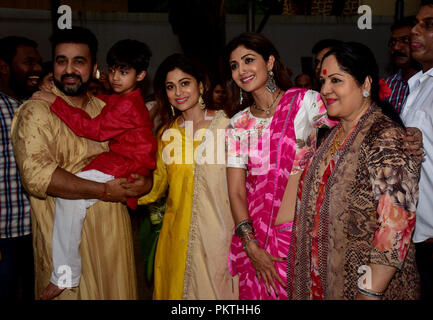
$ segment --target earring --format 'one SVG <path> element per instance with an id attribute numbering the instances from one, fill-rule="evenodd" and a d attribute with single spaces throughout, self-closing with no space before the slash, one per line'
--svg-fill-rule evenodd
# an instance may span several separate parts
<path id="1" fill-rule="evenodd" d="M 175 117 L 175 111 L 173 106 L 171 105 L 170 105 L 172 113 L 172 116 Z"/>
<path id="2" fill-rule="evenodd" d="M 206 106 L 202 96 L 202 93 L 200 93 L 199 100 L 200 107 L 202 110 L 205 109 Z"/>
<path id="3" fill-rule="evenodd" d="M 243 92 L 241 88 L 240 89 L 240 105 L 242 105 L 243 101 Z"/>
<path id="4" fill-rule="evenodd" d="M 364 90 L 362 94 L 363 94 L 363 97 L 368 98 L 370 96 L 370 92 L 365 90 Z"/>
<path id="5" fill-rule="evenodd" d="M 272 70 L 269 70 L 268 74 L 268 78 L 266 86 L 266 88 L 270 93 L 274 93 L 276 90 L 276 85 L 274 77 L 274 74 Z"/>

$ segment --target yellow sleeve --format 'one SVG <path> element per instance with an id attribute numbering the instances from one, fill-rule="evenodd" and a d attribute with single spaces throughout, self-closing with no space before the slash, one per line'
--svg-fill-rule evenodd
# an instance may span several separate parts
<path id="1" fill-rule="evenodd" d="M 152 189 L 149 193 L 142 197 L 138 199 L 138 205 L 145 205 L 156 201 L 163 196 L 166 191 L 168 187 L 168 180 L 167 169 L 162 157 L 163 144 L 160 138 L 158 138 L 158 148 L 157 157 L 156 168 L 153 173 L 153 185 Z"/>
<path id="2" fill-rule="evenodd" d="M 26 190 L 31 194 L 40 198 L 46 198 L 46 191 L 51 181 L 52 174 L 58 166 L 51 147 L 55 140 L 53 135 L 52 124 L 49 118 L 51 115 L 48 104 L 40 101 L 29 100 L 20 107 L 16 113 L 13 120 L 11 130 L 11 135 L 14 153 L 20 172 L 22 182 Z"/>

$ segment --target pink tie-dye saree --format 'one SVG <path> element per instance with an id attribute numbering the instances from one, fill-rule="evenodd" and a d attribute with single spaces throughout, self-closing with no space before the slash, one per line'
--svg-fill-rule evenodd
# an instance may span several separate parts
<path id="1" fill-rule="evenodd" d="M 301 106 L 306 90 L 294 88 L 285 92 L 275 112 L 271 123 L 255 144 L 250 142 L 248 166 L 248 172 L 246 180 L 247 196 L 249 215 L 253 223 L 258 244 L 273 256 L 280 257 L 287 257 L 291 235 L 292 222 L 276 226 L 274 225 L 291 171 L 296 152 L 296 139 L 294 127 L 294 120 Z M 276 296 L 272 288 L 269 296 L 262 280 L 257 280 L 256 273 L 247 255 L 243 250 L 239 236 L 233 235 L 229 259 L 230 268 L 232 275 L 239 274 L 239 299 L 244 300 L 256 300 L 287 299 L 287 293 L 284 287 L 275 280 L 278 291 Z M 286 281 L 287 261 L 273 263 L 282 280 Z M 252 146 L 256 145 L 256 150 L 252 150 Z"/>

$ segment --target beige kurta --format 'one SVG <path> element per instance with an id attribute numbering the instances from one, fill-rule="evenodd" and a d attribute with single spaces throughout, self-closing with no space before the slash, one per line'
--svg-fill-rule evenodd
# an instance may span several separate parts
<path id="1" fill-rule="evenodd" d="M 185 145 L 185 131 L 174 122 L 172 129 L 179 132 L 174 141 L 178 144 L 176 148 L 180 163 L 165 164 L 163 156 L 171 153 L 169 145 L 174 145 L 172 140 L 166 141 L 158 140 L 157 168 L 154 172 L 154 186 L 150 193 L 139 199 L 139 204 L 151 203 L 162 197 L 169 185 L 169 192 L 155 259 L 154 299 L 238 299 L 238 291 L 237 276 L 232 280 L 228 267 L 228 257 L 234 223 L 232 218 L 227 189 L 225 157 L 225 129 L 229 121 L 223 111 L 218 111 L 206 131 L 209 135 L 200 136 L 194 143 L 195 159 L 188 164 L 183 163 L 186 152 L 178 152 L 187 149 Z M 201 156 L 204 163 L 200 164 L 197 160 L 197 155 Z"/>
<path id="2" fill-rule="evenodd" d="M 75 174 L 81 170 L 95 155 L 108 150 L 107 144 L 95 142 L 76 136 L 57 116 L 50 112 L 48 102 L 29 100 L 22 105 L 15 114 L 12 125 L 12 143 L 24 186 L 30 194 L 35 264 L 35 293 L 37 298 L 48 284 L 52 268 L 52 233 L 54 217 L 55 198 L 46 195 L 46 191 L 54 171 L 58 167 Z M 57 299 L 137 299 L 137 289 L 131 226 L 128 212 L 125 206 L 119 203 L 98 202 L 87 210 L 87 215 L 83 226 L 80 250 L 82 261 L 82 275 L 79 287 L 64 291 Z M 94 118 L 102 109 L 105 103 L 92 96 L 84 109 Z M 67 97 L 54 88 L 53 92 L 70 103 Z"/>
<path id="3" fill-rule="evenodd" d="M 225 147 L 225 129 L 228 124 L 229 120 L 222 111 L 218 111 L 208 130 L 212 133 L 213 140 L 204 138 L 201 156 L 206 157 L 206 150 L 213 151 L 212 163 L 195 164 L 194 187 L 188 249 L 186 259 L 183 299 L 198 299 L 237 300 L 239 295 L 238 282 L 238 276 L 232 278 L 228 268 L 228 257 L 234 225 L 229 201 L 226 176 Z"/>

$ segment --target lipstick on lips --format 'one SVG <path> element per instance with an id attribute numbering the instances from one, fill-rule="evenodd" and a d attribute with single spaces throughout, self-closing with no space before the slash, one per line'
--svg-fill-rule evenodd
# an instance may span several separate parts
<path id="1" fill-rule="evenodd" d="M 328 106 L 332 104 L 337 101 L 337 99 L 333 99 L 329 98 L 331 99 L 326 99 L 326 105 L 328 105 Z"/>
<path id="2" fill-rule="evenodd" d="M 186 102 L 188 99 L 189 98 L 184 97 L 186 98 L 175 99 L 175 100 L 178 104 L 182 104 Z"/>
<path id="3" fill-rule="evenodd" d="M 240 79 L 240 81 L 244 84 L 246 84 L 250 82 L 254 77 L 253 75 L 251 76 L 245 77 Z"/>

